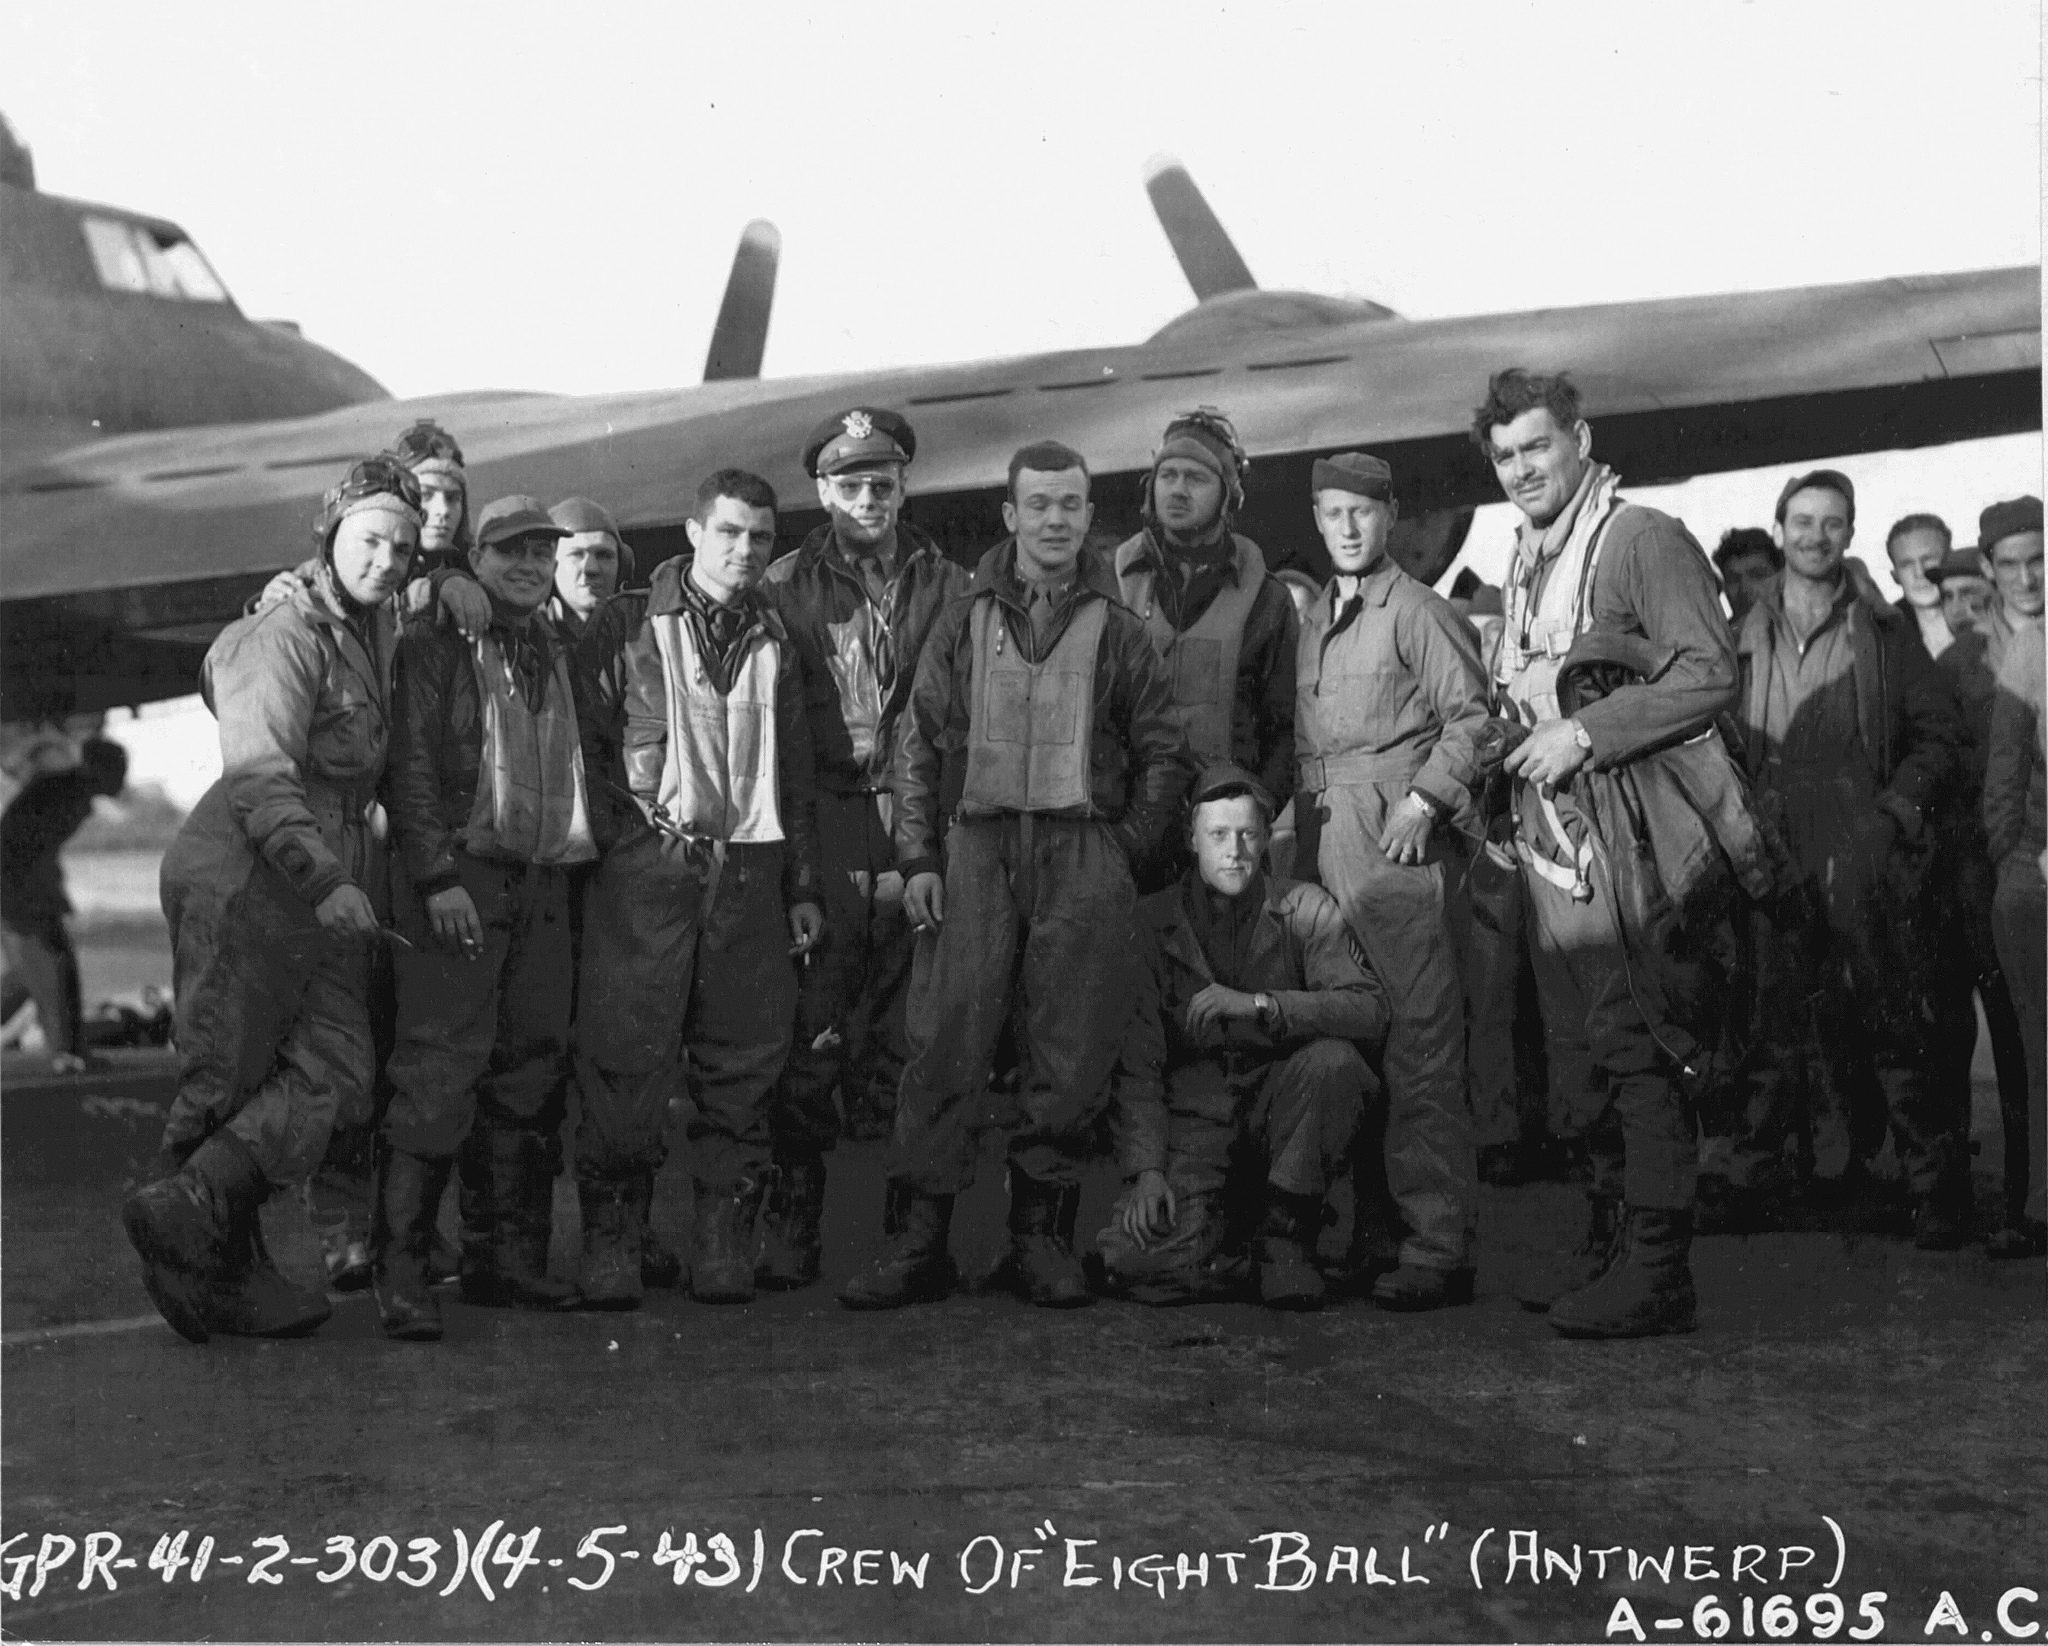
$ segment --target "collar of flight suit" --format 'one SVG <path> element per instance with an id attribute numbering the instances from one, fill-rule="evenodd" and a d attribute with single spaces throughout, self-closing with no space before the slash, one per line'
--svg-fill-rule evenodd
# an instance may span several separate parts
<path id="1" fill-rule="evenodd" d="M 1202 946 L 1188 900 L 1209 895 L 1209 888 L 1200 879 L 1198 869 L 1191 868 L 1172 889 L 1170 917 L 1158 934 L 1161 950 L 1184 964 L 1207 981 L 1217 981 Z M 1262 905 L 1253 921 L 1245 955 L 1246 971 L 1251 972 L 1280 946 L 1285 923 L 1284 894 L 1276 877 L 1263 874 Z"/>

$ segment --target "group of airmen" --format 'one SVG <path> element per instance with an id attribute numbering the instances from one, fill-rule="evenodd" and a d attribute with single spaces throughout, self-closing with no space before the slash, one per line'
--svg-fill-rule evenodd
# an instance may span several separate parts
<path id="1" fill-rule="evenodd" d="M 1211 407 L 1175 417 L 1145 481 L 1141 531 L 1113 549 L 1090 541 L 1095 502 L 1082 453 L 1050 439 L 1011 458 L 1003 522 L 972 572 L 950 561 L 902 512 L 918 446 L 904 417 L 857 406 L 826 420 L 801 453 L 827 519 L 772 563 L 779 501 L 766 480 L 722 468 L 702 480 L 686 527 L 690 554 L 634 583 L 633 551 L 610 514 L 575 497 L 550 508 L 526 495 L 472 508 L 457 442 L 431 423 L 356 466 L 324 496 L 315 554 L 279 578 L 209 652 L 201 680 L 219 721 L 224 775 L 193 812 L 162 867 L 174 951 L 179 1082 L 162 1173 L 123 1212 L 164 1318 L 182 1334 L 303 1335 L 330 1312 L 270 1259 L 258 1213 L 265 1199 L 309 1184 L 334 1286 L 373 1286 L 385 1332 L 431 1341 L 442 1332 L 438 1282 L 504 1308 L 629 1308 L 666 1285 L 709 1304 L 815 1283 L 828 1158 L 842 1134 L 888 1138 L 882 1240 L 838 1293 L 854 1309 L 889 1309 L 951 1292 L 955 1199 L 998 1132 L 1008 1151 L 1009 1247 L 991 1279 L 1049 1308 L 1250 1296 L 1276 1309 L 1318 1306 L 1331 1286 L 1415 1312 L 1471 1301 L 1482 1063 L 1498 1066 L 1522 956 L 1535 975 L 1550 1098 L 1541 1126 L 1570 1139 L 1590 1181 L 1589 1216 L 1517 1290 L 1562 1333 L 1583 1339 L 1688 1331 L 1695 1324 L 1690 1256 L 1707 1096 L 1733 1018 L 1730 954 L 1762 933 L 1757 1009 L 1777 1047 L 1807 1040 L 1780 1021 L 1831 965 L 1854 983 L 1887 1107 L 1874 1142 L 1852 1103 L 1833 1167 L 1868 1157 L 1888 1120 L 1930 1245 L 1956 1243 L 1967 1191 L 1967 1079 L 1959 1111 L 1882 942 L 1898 934 L 1853 912 L 1892 854 L 1972 825 L 1942 809 L 1961 790 L 1962 732 L 1939 680 L 1907 644 L 1920 632 L 1844 571 L 1854 493 L 1838 474 L 1789 486 L 1778 510 L 1783 573 L 1767 581 L 1738 640 L 1713 564 L 1678 520 L 1625 500 L 1565 376 L 1503 371 L 1475 412 L 1472 437 L 1523 518 L 1498 618 L 1479 622 L 1411 577 L 1388 549 L 1399 516 L 1389 465 L 1365 452 L 1316 461 L 1303 504 L 1331 574 L 1280 573 L 1237 526 L 1248 462 L 1229 420 Z M 2026 886 L 2033 970 L 2007 1010 L 2028 1019 L 2034 1153 L 2041 1139 L 2041 515 L 2038 500 L 1999 506 L 2030 550 L 2031 612 L 2009 594 L 2014 658 L 2031 656 L 2031 740 L 2019 763 L 2013 840 L 1977 825 L 1977 856 Z M 1804 1168 L 1833 1110 L 1782 1059 L 1750 1056 L 1735 1130 L 1746 1155 Z M 688 1252 L 673 1252 L 649 1218 L 673 1109 L 694 1181 Z M 569 1140 L 583 1235 L 574 1280 L 549 1271 L 555 1181 Z M 1089 1163 L 1112 1146 L 1124 1176 L 1108 1226 L 1076 1234 Z M 1317 1259 L 1332 1190 L 1349 1173 L 1356 1213 L 1334 1280 Z M 1497 1146 L 1506 1102 L 1481 1097 L 1480 1133 Z M 437 1233 L 453 1185 L 460 1249 Z"/>

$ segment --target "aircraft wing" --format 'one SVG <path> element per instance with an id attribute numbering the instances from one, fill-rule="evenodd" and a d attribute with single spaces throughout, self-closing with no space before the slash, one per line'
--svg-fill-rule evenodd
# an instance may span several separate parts
<path id="1" fill-rule="evenodd" d="M 1463 432 L 1491 372 L 1509 364 L 1574 370 L 1603 456 L 1638 483 L 1785 461 L 1930 444 L 2040 427 L 2040 271 L 2016 268 L 1822 287 L 1440 320 L 1343 319 L 1295 311 L 1291 294 L 1239 290 L 1216 296 L 1147 344 L 851 376 L 714 382 L 672 391 L 580 397 L 488 393 L 368 404 L 301 419 L 105 438 L 48 456 L 0 479 L 0 594 L 6 607 L 8 696 L 16 692 L 20 641 L 75 628 L 186 646 L 205 640 L 268 574 L 305 556 L 317 497 L 353 459 L 379 449 L 414 417 L 434 416 L 463 441 L 475 500 L 513 492 L 597 497 L 633 532 L 671 545 L 701 476 L 730 464 L 764 473 L 790 507 L 785 531 L 808 527 L 816 493 L 797 463 L 802 438 L 822 418 L 856 399 L 903 409 L 920 433 L 912 509 L 921 522 L 956 503 L 985 532 L 1013 449 L 1033 438 L 1056 437 L 1080 449 L 1101 476 L 1143 472 L 1167 417 L 1200 402 L 1225 409 L 1253 460 L 1246 525 L 1281 556 L 1303 528 L 1307 465 L 1319 454 L 1365 446 L 1394 462 L 1406 514 L 1465 508 L 1499 498 L 1489 470 Z M 1098 488 L 1104 510 L 1136 501 L 1133 488 Z"/>

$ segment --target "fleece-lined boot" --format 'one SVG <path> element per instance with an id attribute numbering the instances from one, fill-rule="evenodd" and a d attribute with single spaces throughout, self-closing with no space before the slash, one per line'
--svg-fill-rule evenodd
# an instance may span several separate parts
<path id="1" fill-rule="evenodd" d="M 399 1341 L 437 1341 L 443 1333 L 442 1317 L 429 1270 L 439 1204 L 453 1168 L 452 1159 L 419 1157 L 386 1147 L 378 1164 L 375 1223 L 373 1240 L 374 1290 L 385 1335 Z"/>
<path id="2" fill-rule="evenodd" d="M 755 1276 L 758 1288 L 775 1291 L 802 1289 L 818 1280 L 822 1256 L 821 1228 L 827 1169 L 821 1152 L 788 1155 L 777 1162 L 774 1181 L 762 1220 L 762 1249 Z"/>
<path id="3" fill-rule="evenodd" d="M 851 1310 L 880 1310 L 940 1299 L 953 1292 L 959 1277 L 947 1249 L 955 1196 L 926 1194 L 905 1183 L 891 1180 L 885 1205 L 884 1231 L 887 1243 L 880 1255 L 842 1287 L 838 1301 Z"/>
<path id="4" fill-rule="evenodd" d="M 144 1285 L 159 1312 L 180 1335 L 197 1344 L 208 1341 L 217 1288 L 231 1280 L 230 1247 L 244 1244 L 269 1188 L 263 1172 L 246 1143 L 228 1131 L 219 1131 L 200 1144 L 178 1171 L 139 1188 L 123 1205 L 123 1227 L 142 1260 Z"/>
<path id="5" fill-rule="evenodd" d="M 715 1304 L 744 1304 L 752 1301 L 755 1291 L 755 1228 L 766 1185 L 763 1176 L 743 1174 L 730 1185 L 719 1187 L 696 1182 L 690 1269 L 690 1293 L 697 1301 Z"/>
<path id="6" fill-rule="evenodd" d="M 1562 1336 L 1592 1339 L 1632 1338 L 1690 1332 L 1695 1326 L 1696 1298 L 1689 1266 L 1692 1225 L 1691 1212 L 1627 1206 L 1612 1262 L 1592 1284 L 1560 1297 L 1549 1312 L 1550 1323 Z"/>
<path id="7" fill-rule="evenodd" d="M 631 1310 L 640 1306 L 643 1295 L 640 1242 L 642 1232 L 636 1208 L 631 1204 L 626 1183 L 620 1179 L 579 1179 L 578 1191 L 582 1228 L 582 1253 L 579 1284 L 586 1308 L 601 1310 Z"/>

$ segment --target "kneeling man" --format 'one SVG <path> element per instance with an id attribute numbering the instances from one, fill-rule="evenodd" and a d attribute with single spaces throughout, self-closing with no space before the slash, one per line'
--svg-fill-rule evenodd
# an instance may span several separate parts
<path id="1" fill-rule="evenodd" d="M 1380 1090 L 1358 1043 L 1382 1043 L 1390 1024 L 1387 997 L 1333 898 L 1319 887 L 1266 877 L 1261 870 L 1273 813 L 1272 798 L 1241 767 L 1211 765 L 1195 788 L 1191 830 L 1194 866 L 1181 881 L 1140 904 L 1138 946 L 1148 976 L 1118 1070 L 1111 1109 L 1130 1187 L 1098 1242 L 1108 1284 L 1148 1304 L 1192 1301 L 1213 1293 L 1226 1230 L 1225 1188 L 1235 1163 L 1251 1158 L 1263 1186 L 1252 1260 L 1256 1294 L 1270 1308 L 1307 1309 L 1320 1305 L 1324 1287 L 1313 1258 L 1327 1188 Z"/>

